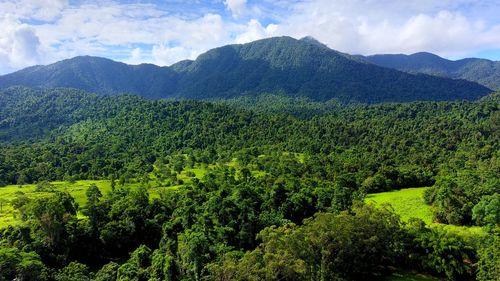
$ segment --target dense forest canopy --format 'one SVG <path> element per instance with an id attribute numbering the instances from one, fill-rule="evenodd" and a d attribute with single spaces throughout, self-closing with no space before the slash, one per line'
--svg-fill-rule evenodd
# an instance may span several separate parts
<path id="1" fill-rule="evenodd" d="M 381 280 L 395 268 L 425 272 L 451 280 L 494 280 L 500 276 L 499 259 L 500 118 L 498 93 L 475 101 L 391 103 L 372 105 L 359 104 L 343 105 L 336 99 L 325 103 L 282 95 L 249 96 L 214 102 L 151 100 L 129 95 L 105 97 L 70 89 L 47 90 L 14 87 L 0 91 L 0 185 L 21 185 L 35 183 L 38 191 L 49 192 L 51 196 L 30 198 L 21 191 L 11 203 L 24 223 L 0 230 L 0 280 L 219 280 Z M 484 228 L 480 236 L 458 234 L 416 219 L 404 223 L 388 206 L 376 207 L 362 202 L 366 194 L 403 188 L 428 186 L 424 199 L 432 206 L 435 222 Z M 73 181 L 88 179 L 110 180 L 113 189 L 104 195 L 95 184 L 86 188 L 86 205 L 79 206 L 70 193 L 54 189 L 50 182 L 58 180 Z M 205 176 L 184 182 L 178 177 L 185 167 L 207 167 Z M 151 196 L 149 187 L 154 184 L 159 190 L 157 197 Z M 141 186 L 133 189 L 126 187 L 131 181 Z"/>

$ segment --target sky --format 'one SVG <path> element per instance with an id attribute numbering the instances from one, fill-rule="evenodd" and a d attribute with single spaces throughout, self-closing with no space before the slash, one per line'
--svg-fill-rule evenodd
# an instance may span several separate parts
<path id="1" fill-rule="evenodd" d="M 80 55 L 100 56 L 131 64 L 152 63 L 159 65 L 170 65 L 182 59 L 194 59 L 200 54 L 212 48 L 228 44 L 241 44 L 268 37 L 288 35 L 298 39 L 310 35 L 333 49 L 346 53 L 367 55 L 385 53 L 400 53 L 409 54 L 422 51 L 432 52 L 449 59 L 458 59 L 466 57 L 480 57 L 500 61 L 500 0 L 424 0 L 412 1 L 390 0 L 169 0 L 162 1 L 144 0 L 138 1 L 84 0 L 0 0 L 0 74 L 8 73 L 36 64 L 47 64 Z"/>

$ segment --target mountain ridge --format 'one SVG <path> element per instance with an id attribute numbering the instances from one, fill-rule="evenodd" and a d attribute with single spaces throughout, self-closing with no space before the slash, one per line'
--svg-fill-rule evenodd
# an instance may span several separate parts
<path id="1" fill-rule="evenodd" d="M 420 74 L 410 74 L 363 61 L 356 57 L 333 50 L 311 38 L 296 39 L 289 37 L 275 37 L 244 44 L 227 45 L 210 50 L 202 54 L 195 61 L 187 60 L 181 61 L 168 67 L 162 67 L 151 64 L 130 65 L 99 57 L 81 56 L 65 60 L 46 66 L 34 66 L 0 77 L 0 89 L 16 85 L 47 88 L 62 87 L 75 88 L 104 95 L 114 95 L 124 93 L 136 94 L 151 99 L 171 98 L 186 99 L 223 99 L 246 95 L 257 95 L 263 93 L 282 93 L 292 96 L 303 96 L 319 101 L 335 99 L 345 102 L 377 103 L 382 102 L 399 102 L 419 100 L 442 100 L 477 99 L 493 91 L 483 86 L 463 80 L 455 80 Z"/>
<path id="2" fill-rule="evenodd" d="M 360 56 L 365 60 L 380 66 L 396 69 L 402 71 L 413 73 L 422 73 L 456 79 L 464 79 L 469 81 L 476 82 L 489 88 L 496 90 L 500 90 L 500 61 L 496 61 L 479 58 L 467 58 L 456 60 L 449 60 L 432 53 L 426 52 L 420 52 L 409 55 L 401 54 L 383 54 L 368 56 Z"/>

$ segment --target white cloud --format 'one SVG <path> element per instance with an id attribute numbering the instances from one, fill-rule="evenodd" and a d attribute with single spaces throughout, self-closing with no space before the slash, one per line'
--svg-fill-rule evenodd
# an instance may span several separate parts
<path id="1" fill-rule="evenodd" d="M 233 15 L 233 17 L 238 17 L 244 14 L 247 10 L 247 5 L 246 7 L 247 1 L 245 0 L 225 0 L 224 3 L 226 5 L 227 9 L 229 9 Z"/>
<path id="2" fill-rule="evenodd" d="M 500 37 L 498 33 L 500 26 L 500 20 L 486 25 L 485 20 L 469 18 L 463 14 L 468 11 L 460 8 L 465 6 L 471 10 L 478 9 L 477 2 L 466 0 L 457 0 L 433 1 L 427 0 L 415 2 L 381 0 L 383 1 L 357 0 L 348 1 L 332 0 L 314 0 L 296 4 L 291 15 L 278 25 L 276 34 L 289 35 L 300 37 L 310 35 L 332 48 L 345 52 L 366 54 L 381 53 L 410 53 L 422 51 L 430 51 L 445 56 L 465 56 L 481 49 L 488 49 L 500 48 Z M 488 6 L 491 10 L 496 8 Z"/>
<path id="3" fill-rule="evenodd" d="M 152 50 L 152 54 L 153 62 L 158 65 L 170 65 L 179 61 L 179 58 L 194 59 L 198 52 L 182 47 L 168 47 L 164 45 L 155 45 Z"/>
<path id="4" fill-rule="evenodd" d="M 253 41 L 264 38 L 272 36 L 276 33 L 277 25 L 273 24 L 269 24 L 267 27 L 263 27 L 259 21 L 255 19 L 251 19 L 248 23 L 243 29 L 242 27 L 242 32 L 236 37 L 235 42 L 239 44 L 247 43 Z"/>
<path id="5" fill-rule="evenodd" d="M 50 21 L 54 19 L 60 15 L 61 11 L 69 6 L 69 0 L 2 0 L 0 2 L 0 11 L 5 15 L 15 15 L 20 18 L 27 19 L 32 19 L 39 20 Z"/>
<path id="6" fill-rule="evenodd" d="M 120 3 L 113 0 L 99 1 L 84 1 L 80 4 L 72 4 L 67 0 L 0 0 L 0 74 L 38 63 L 46 64 L 62 59 L 79 55 L 93 55 L 119 59 L 129 63 L 153 62 L 164 66 L 186 58 L 192 59 L 211 48 L 233 43 L 244 43 L 271 36 L 286 35 L 298 38 L 310 35 L 332 48 L 345 52 L 366 54 L 381 53 L 409 53 L 421 51 L 429 51 L 449 57 L 461 57 L 489 49 L 500 49 L 500 21 L 498 17 L 500 1 L 446 0 L 397 1 L 393 0 L 314 0 L 300 1 L 296 0 L 258 1 L 233 0 L 215 1 L 218 8 L 192 8 L 200 6 L 186 4 L 170 9 L 168 4 Z M 232 13 L 225 17 L 224 7 Z"/>
<path id="7" fill-rule="evenodd" d="M 12 56 L 12 61 L 14 65 L 19 65 L 32 64 L 37 63 L 39 58 L 38 49 L 40 42 L 33 29 L 25 25 L 21 25 L 16 29 L 12 35 L 12 48 L 11 52 Z"/>
<path id="8" fill-rule="evenodd" d="M 147 63 L 151 61 L 147 58 L 142 49 L 137 47 L 132 49 L 129 56 L 124 62 L 130 64 L 136 64 Z"/>
<path id="9" fill-rule="evenodd" d="M 0 19 L 0 26 L 2 26 L 2 31 L 0 34 L 0 72 L 5 72 L 36 64 L 38 64 L 40 55 L 39 51 L 40 45 L 40 41 L 33 28 L 25 24 L 21 24 L 12 17 L 8 16 Z"/>

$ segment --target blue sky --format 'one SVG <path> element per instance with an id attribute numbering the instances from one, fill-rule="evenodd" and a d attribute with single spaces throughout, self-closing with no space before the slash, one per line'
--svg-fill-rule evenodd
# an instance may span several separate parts
<path id="1" fill-rule="evenodd" d="M 416 1 L 382 0 L 209 0 L 124 1 L 26 0 L 0 0 L 0 74 L 11 72 L 33 64 L 46 64 L 79 55 L 101 56 L 133 64 L 146 63 L 168 65 L 183 59 L 192 59 L 209 49 L 227 44 L 244 43 L 267 37 L 287 35 L 297 38 L 312 36 L 336 50 L 353 54 L 402 53 L 408 54 L 423 51 L 432 52 L 447 58 L 481 57 L 500 61 L 500 0 L 479 1 L 465 0 L 422 0 Z"/>

